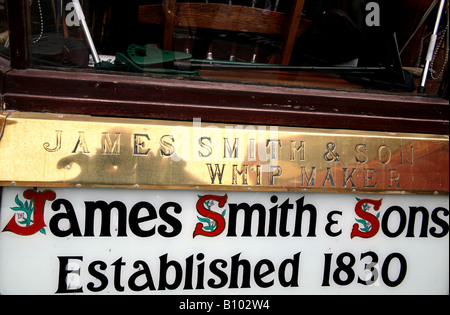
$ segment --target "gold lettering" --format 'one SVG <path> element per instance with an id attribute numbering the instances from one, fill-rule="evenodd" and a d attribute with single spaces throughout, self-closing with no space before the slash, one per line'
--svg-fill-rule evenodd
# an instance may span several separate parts
<path id="1" fill-rule="evenodd" d="M 411 165 L 414 165 L 414 146 L 410 146 L 410 150 L 409 155 L 410 156 L 409 161 Z M 399 164 L 404 164 L 404 152 L 406 151 L 404 147 L 401 147 L 401 163 Z"/>
<path id="2" fill-rule="evenodd" d="M 255 139 L 254 138 L 250 138 L 249 140 L 248 147 L 248 161 L 255 161 L 256 159 L 255 153 L 256 149 Z"/>
<path id="3" fill-rule="evenodd" d="M 279 177 L 282 175 L 282 170 L 280 166 L 271 166 L 271 171 L 269 175 L 270 176 L 269 179 L 270 185 L 273 186 L 274 184 L 274 178 Z"/>
<path id="4" fill-rule="evenodd" d="M 175 152 L 175 147 L 174 147 L 172 143 L 174 142 L 175 142 L 174 137 L 171 135 L 165 135 L 160 138 L 160 144 L 162 148 L 160 151 L 161 156 L 168 156 L 166 157 L 172 156 Z M 169 143 L 166 139 L 166 138 L 170 139 L 173 142 L 171 143 Z"/>
<path id="5" fill-rule="evenodd" d="M 356 155 L 356 162 L 359 164 L 364 164 L 368 161 L 367 148 L 366 144 L 359 144 L 355 147 Z"/>
<path id="6" fill-rule="evenodd" d="M 150 148 L 146 149 L 147 148 L 147 144 L 145 139 L 147 139 L 147 141 L 150 141 L 150 139 L 148 135 L 144 134 L 134 134 L 134 155 L 143 155 L 143 156 L 147 155 L 150 150 Z"/>
<path id="7" fill-rule="evenodd" d="M 86 154 L 90 153 L 88 148 L 87 145 L 84 134 L 84 131 L 79 131 L 79 137 L 72 153 L 76 153 L 79 148 L 81 147 L 82 151 L 82 153 Z"/>
<path id="8" fill-rule="evenodd" d="M 299 152 L 299 161 L 305 161 L 305 143 L 304 141 L 300 141 L 300 146 L 296 147 L 296 145 L 297 141 L 293 140 L 291 140 L 290 160 L 293 161 L 297 160 L 296 159 L 296 152 Z"/>
<path id="9" fill-rule="evenodd" d="M 228 141 L 228 138 L 223 138 L 224 140 L 224 146 L 223 150 L 224 154 L 223 153 L 223 158 L 227 158 L 227 153 L 228 151 L 229 158 L 238 158 L 238 154 L 239 138 L 235 138 L 234 141 L 233 147 L 231 150 L 231 147 Z M 234 153 L 234 157 L 233 155 Z"/>
<path id="10" fill-rule="evenodd" d="M 201 147 L 207 150 L 207 152 L 205 153 L 203 153 L 199 150 L 198 152 L 200 157 L 207 157 L 211 156 L 213 149 L 210 145 L 206 144 L 204 141 L 208 140 L 211 145 L 212 142 L 211 137 L 200 137 L 198 141 Z"/>
<path id="11" fill-rule="evenodd" d="M 349 180 L 351 181 L 351 186 L 352 188 L 356 187 L 353 177 L 353 175 L 356 170 L 356 168 L 353 168 L 350 174 L 348 176 L 348 169 L 346 168 L 343 169 L 344 173 L 343 186 L 345 189 Z"/>
<path id="12" fill-rule="evenodd" d="M 376 175 L 376 170 L 374 169 L 364 169 L 365 173 L 364 180 L 364 187 L 367 188 L 375 188 L 377 184 L 377 182 L 371 183 L 374 181 L 373 176 Z"/>
<path id="13" fill-rule="evenodd" d="M 261 185 L 261 167 L 260 165 L 256 165 L 256 185 Z"/>
<path id="14" fill-rule="evenodd" d="M 248 175 L 248 165 L 243 165 L 242 167 L 244 168 L 240 171 L 238 171 L 238 165 L 233 165 L 232 183 L 233 185 L 237 185 L 237 178 L 238 176 L 242 176 L 242 185 L 247 185 L 248 183 L 248 179 L 247 181 Z"/>
<path id="15" fill-rule="evenodd" d="M 335 187 L 335 184 L 333 178 L 332 171 L 331 173 L 331 168 L 327 168 L 327 173 L 325 177 L 324 181 L 322 185 L 322 187 L 326 187 L 325 186 L 328 181 L 331 183 L 331 187 Z"/>
<path id="16" fill-rule="evenodd" d="M 400 174 L 397 170 L 393 169 L 390 169 L 389 172 L 390 177 L 389 182 L 390 180 L 389 188 L 393 188 L 393 185 L 395 182 L 396 188 L 401 188 L 399 180 L 400 176 Z"/>
<path id="17" fill-rule="evenodd" d="M 377 156 L 378 160 L 380 163 L 385 165 L 389 163 L 391 159 L 392 155 L 392 153 L 390 149 L 385 145 L 381 145 L 378 149 L 378 154 Z M 386 152 L 383 159 L 383 151 L 387 151 Z"/>
<path id="18" fill-rule="evenodd" d="M 338 153 L 334 151 L 336 150 L 336 144 L 332 142 L 328 142 L 330 143 L 327 143 L 327 151 L 324 155 L 324 160 L 328 162 L 337 162 L 341 161 L 339 159 L 340 157 Z"/>
<path id="19" fill-rule="evenodd" d="M 266 145 L 266 147 L 269 147 L 271 143 L 272 144 L 271 149 L 271 158 L 274 159 L 278 159 L 278 147 L 282 148 L 281 141 L 279 140 L 275 140 L 269 139 L 271 140 L 267 140 Z M 275 144 L 278 143 L 278 146 Z"/>
<path id="20" fill-rule="evenodd" d="M 222 164 L 222 166 L 221 170 L 219 164 L 215 164 L 215 171 L 213 171 L 212 166 L 213 165 L 208 163 L 207 165 L 211 180 L 211 184 L 214 184 L 215 182 L 216 177 L 218 178 L 219 184 L 222 184 L 222 179 L 224 171 L 225 164 Z"/>
<path id="21" fill-rule="evenodd" d="M 316 167 L 312 167 L 309 177 L 308 176 L 307 172 L 306 174 L 306 169 L 305 167 L 301 167 L 302 179 L 302 186 L 305 186 L 305 178 L 306 180 L 306 186 L 310 186 L 314 187 L 315 185 Z"/>
<path id="22" fill-rule="evenodd" d="M 103 131 L 102 136 L 102 143 L 103 155 L 120 155 L 120 138 L 121 134 L 119 133 L 115 133 L 114 140 L 114 142 L 111 141 L 110 134 Z"/>
<path id="23" fill-rule="evenodd" d="M 50 144 L 47 142 L 46 141 L 43 145 L 44 149 L 48 152 L 56 152 L 60 150 L 61 148 L 61 142 L 62 134 L 62 130 L 56 130 L 56 144 L 54 148 L 50 148 Z"/>

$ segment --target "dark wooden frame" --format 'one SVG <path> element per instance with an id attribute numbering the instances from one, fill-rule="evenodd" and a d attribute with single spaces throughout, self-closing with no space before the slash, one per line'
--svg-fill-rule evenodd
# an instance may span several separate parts
<path id="1" fill-rule="evenodd" d="M 63 113 L 136 118 L 182 120 L 187 121 L 198 118 L 205 122 L 216 123 L 272 125 L 323 128 L 345 128 L 345 129 L 448 134 L 449 122 L 449 103 L 440 97 L 419 96 L 412 93 L 392 94 L 362 91 L 347 91 L 327 89 L 300 88 L 194 80 L 161 78 L 92 72 L 84 72 L 30 68 L 30 57 L 28 41 L 27 8 L 25 1 L 8 0 L 9 20 L 11 31 L 11 52 L 10 69 L 7 60 L 0 58 L 0 81 L 3 97 L 3 110 Z"/>
<path id="2" fill-rule="evenodd" d="M 380 94 L 342 91 L 263 86 L 257 85 L 154 78 L 134 76 L 32 69 L 20 70 L 13 69 L 7 73 L 4 100 L 6 110 L 46 112 L 139 118 L 182 120 L 190 120 L 200 117 L 203 121 L 239 124 L 243 123 L 305 127 L 336 128 L 399 132 L 448 133 L 448 102 L 436 97 L 423 97 L 408 95 Z"/>

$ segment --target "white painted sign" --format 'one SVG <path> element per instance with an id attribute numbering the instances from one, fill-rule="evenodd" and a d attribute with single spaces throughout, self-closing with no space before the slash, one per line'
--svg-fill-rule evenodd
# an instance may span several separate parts
<path id="1" fill-rule="evenodd" d="M 0 217 L 0 294 L 7 294 L 119 294 L 265 294 L 449 294 L 449 196 L 323 194 L 315 193 L 234 192 L 96 189 L 50 189 L 13 187 L 3 188 Z"/>

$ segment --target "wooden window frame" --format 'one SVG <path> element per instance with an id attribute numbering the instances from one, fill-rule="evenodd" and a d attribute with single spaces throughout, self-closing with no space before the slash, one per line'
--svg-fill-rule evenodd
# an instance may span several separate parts
<path id="1" fill-rule="evenodd" d="M 26 1 L 8 0 L 11 56 L 9 60 L 0 57 L 0 90 L 2 94 L 2 109 L 9 111 L 27 111 L 137 118 L 192 121 L 195 117 L 210 123 L 250 124 L 322 128 L 445 134 L 449 134 L 449 105 L 447 100 L 436 96 L 420 96 L 413 93 L 392 93 L 291 87 L 181 79 L 162 78 L 134 75 L 126 75 L 86 71 L 65 71 L 61 69 L 39 69 L 30 67 L 30 58 Z"/>

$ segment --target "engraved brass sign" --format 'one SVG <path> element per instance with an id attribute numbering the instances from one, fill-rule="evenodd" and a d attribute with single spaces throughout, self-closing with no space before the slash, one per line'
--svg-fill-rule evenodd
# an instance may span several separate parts
<path id="1" fill-rule="evenodd" d="M 269 126 L 211 124 L 196 120 L 189 122 L 150 120 L 13 112 L 3 112 L 0 116 L 0 186 L 93 187 L 148 188 L 173 189 L 291 191 L 320 192 L 449 194 L 449 139 L 447 135 L 437 135 L 279 127 Z"/>

